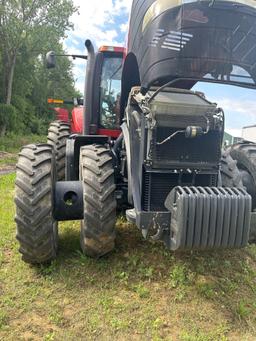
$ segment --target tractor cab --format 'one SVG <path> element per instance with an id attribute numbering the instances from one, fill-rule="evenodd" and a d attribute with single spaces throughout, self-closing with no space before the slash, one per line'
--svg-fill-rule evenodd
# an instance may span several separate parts
<path id="1" fill-rule="evenodd" d="M 87 70 L 90 70 L 93 77 L 87 77 L 84 97 L 86 98 L 86 108 L 82 103 L 78 101 L 78 107 L 73 102 L 60 100 L 49 99 L 47 103 L 68 104 L 74 104 L 74 108 L 71 115 L 71 133 L 76 134 L 80 134 L 84 133 L 94 135 L 104 135 L 114 139 L 118 137 L 120 133 L 120 109 L 121 87 L 122 66 L 124 57 L 125 49 L 121 47 L 105 46 L 101 46 L 96 54 L 92 52 L 88 61 Z M 56 64 L 55 58 L 57 55 L 52 50 L 46 55 L 47 64 L 47 68 L 53 68 Z M 67 55 L 74 59 L 78 58 L 87 59 L 89 56 L 71 55 Z M 58 108 L 57 118 L 61 119 Z M 86 116 L 86 122 L 83 120 Z M 66 114 L 65 121 L 67 120 Z"/>
<path id="2" fill-rule="evenodd" d="M 120 127 L 121 122 L 120 113 L 121 84 L 122 68 L 124 53 L 124 48 L 119 47 L 101 46 L 95 57 L 94 68 L 94 75 L 91 86 L 92 89 L 90 102 L 92 106 L 91 110 L 92 110 L 90 126 L 90 134 L 105 135 L 113 138 L 117 138 L 121 132 Z"/>

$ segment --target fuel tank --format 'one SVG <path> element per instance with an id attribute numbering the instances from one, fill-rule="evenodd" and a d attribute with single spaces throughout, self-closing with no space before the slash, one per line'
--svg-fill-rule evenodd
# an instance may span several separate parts
<path id="1" fill-rule="evenodd" d="M 256 87 L 256 1 L 252 0 L 230 1 L 221 1 L 217 0 L 205 1 L 181 0 L 134 0 L 131 12 L 128 46 L 128 54 L 133 53 L 136 57 L 138 64 L 142 87 L 147 89 L 152 85 L 160 85 L 179 78 L 191 78 L 197 80 L 205 78 L 222 83 L 233 83 L 243 86 Z M 184 84 L 184 88 L 191 87 Z M 189 84 L 193 86 L 194 82 Z"/>

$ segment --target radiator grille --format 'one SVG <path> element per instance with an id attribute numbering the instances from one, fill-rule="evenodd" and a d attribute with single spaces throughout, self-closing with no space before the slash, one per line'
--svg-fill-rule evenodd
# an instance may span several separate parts
<path id="1" fill-rule="evenodd" d="M 184 174 L 180 178 L 179 174 L 171 173 L 153 173 L 144 171 L 144 177 L 142 205 L 144 211 L 166 211 L 164 204 L 166 198 L 169 193 L 172 189 L 178 185 L 183 186 L 217 186 L 217 175 L 203 174 L 199 174 L 193 177 L 192 175 L 188 174 Z"/>
<path id="2" fill-rule="evenodd" d="M 168 167 L 175 164 L 188 164 L 192 163 L 201 165 L 218 164 L 221 156 L 221 137 L 219 131 L 210 131 L 208 134 L 192 139 L 185 138 L 183 133 L 178 134 L 170 140 L 161 145 L 157 145 L 157 143 L 162 141 L 178 130 L 164 127 L 158 127 L 154 137 L 154 142 L 152 145 L 152 155 L 153 167 L 157 168 Z"/>

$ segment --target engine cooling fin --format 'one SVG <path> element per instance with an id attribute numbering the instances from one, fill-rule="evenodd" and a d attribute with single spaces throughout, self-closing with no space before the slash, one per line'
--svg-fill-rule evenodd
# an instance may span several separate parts
<path id="1" fill-rule="evenodd" d="M 251 197 L 244 189 L 240 188 L 204 187 L 175 187 L 168 195 L 165 202 L 165 206 L 171 213 L 171 217 L 169 247 L 171 250 L 184 249 L 198 249 L 225 248 L 239 248 L 247 245 L 249 239 L 251 212 Z"/>

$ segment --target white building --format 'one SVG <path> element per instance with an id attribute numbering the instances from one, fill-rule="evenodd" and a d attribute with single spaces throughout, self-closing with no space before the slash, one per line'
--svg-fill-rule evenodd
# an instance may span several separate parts
<path id="1" fill-rule="evenodd" d="M 243 127 L 242 132 L 242 138 L 248 141 L 255 142 L 256 144 L 256 125 L 251 126 Z"/>

